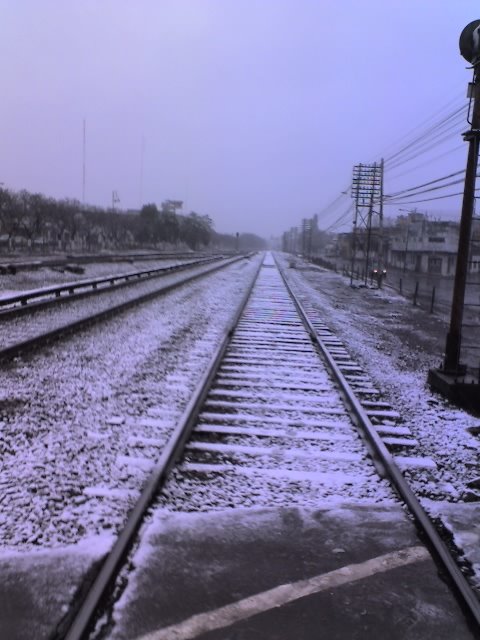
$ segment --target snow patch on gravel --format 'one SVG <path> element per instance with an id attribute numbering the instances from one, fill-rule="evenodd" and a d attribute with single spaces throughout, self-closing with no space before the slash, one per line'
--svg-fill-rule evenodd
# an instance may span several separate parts
<path id="1" fill-rule="evenodd" d="M 120 530 L 151 467 L 159 454 L 158 444 L 148 440 L 166 441 L 218 343 L 257 266 L 259 257 L 234 264 L 130 311 L 25 358 L 18 358 L 0 369 L 0 454 L 3 458 L 0 473 L 0 548 L 32 549 L 69 545 L 92 535 Z M 123 464 L 126 458 L 143 460 L 142 464 Z M 92 487 L 102 487 L 102 491 L 92 492 Z M 130 438 L 138 438 L 138 443 L 133 445 Z"/>

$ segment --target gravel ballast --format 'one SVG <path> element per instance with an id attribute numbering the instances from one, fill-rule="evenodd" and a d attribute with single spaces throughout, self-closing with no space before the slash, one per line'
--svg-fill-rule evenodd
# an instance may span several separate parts
<path id="1" fill-rule="evenodd" d="M 0 372 L 0 449 L 3 461 L 0 477 L 2 512 L 0 516 L 0 543 L 4 549 L 49 547 L 74 543 L 85 537 L 119 529 L 136 498 L 150 468 L 168 437 L 250 281 L 258 265 L 259 256 L 242 261 L 146 304 L 31 356 L 5 364 Z"/>

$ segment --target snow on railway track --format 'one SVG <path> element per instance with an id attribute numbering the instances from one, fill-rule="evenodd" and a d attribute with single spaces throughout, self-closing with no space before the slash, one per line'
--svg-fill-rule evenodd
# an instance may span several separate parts
<path id="1" fill-rule="evenodd" d="M 397 465 L 412 478 L 422 475 L 426 483 L 431 479 L 431 473 L 437 469 L 436 463 L 430 456 L 422 454 L 417 441 L 409 428 L 404 422 L 400 413 L 393 408 L 389 403 L 384 401 L 381 391 L 373 386 L 373 382 L 359 362 L 351 356 L 342 342 L 325 323 L 307 295 L 303 294 L 298 297 L 310 319 L 317 335 L 325 346 L 360 402 L 376 431 L 394 458 Z"/>
<path id="2" fill-rule="evenodd" d="M 340 392 L 314 346 L 276 267 L 270 256 L 264 264 L 205 403 L 181 464 L 159 501 L 168 509 L 221 509 L 232 505 L 289 504 L 295 500 L 317 504 L 319 500 L 389 500 L 393 495 L 386 482 L 380 479 L 357 430 L 348 414 Z"/>
<path id="3" fill-rule="evenodd" d="M 208 511 L 264 505 L 289 506 L 296 503 L 306 506 L 335 503 L 386 504 L 397 499 L 392 486 L 399 492 L 464 600 L 477 620 L 480 616 L 478 601 L 403 477 L 387 447 L 415 449 L 415 442 L 391 432 L 395 425 L 387 424 L 398 415 L 372 392 L 359 366 L 348 358 L 338 340 L 322 326 L 312 327 L 269 254 L 264 261 L 250 295 L 234 329 L 226 336 L 190 401 L 170 440 L 164 447 L 159 443 L 159 459 L 155 459 L 151 448 L 141 457 L 130 456 L 129 463 L 153 470 L 129 519 L 66 637 L 70 640 L 79 639 L 98 613 L 97 606 L 102 601 L 125 562 L 147 509 L 151 506 L 160 514 L 166 511 Z M 430 467 L 430 462 L 411 454 L 402 460 L 407 468 Z M 350 375 L 364 397 L 361 407 L 343 378 Z M 334 362 L 318 333 L 328 343 L 338 361 Z M 379 437 L 382 428 L 386 428 L 385 443 Z M 385 470 L 390 482 L 381 477 Z"/>
<path id="4" fill-rule="evenodd" d="M 134 502 L 148 473 L 148 465 L 138 466 L 148 452 L 154 460 L 167 440 L 216 344 L 228 325 L 231 314 L 257 267 L 259 257 L 239 261 L 190 285 L 176 288 L 166 295 L 68 340 L 5 364 L 0 369 L 0 452 L 2 459 L 0 470 L 0 551 L 13 550 L 20 553 L 75 544 L 85 537 L 120 530 L 127 511 Z"/>

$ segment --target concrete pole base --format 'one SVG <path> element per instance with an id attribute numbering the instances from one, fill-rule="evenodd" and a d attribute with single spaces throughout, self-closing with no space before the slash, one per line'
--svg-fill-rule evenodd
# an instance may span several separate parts
<path id="1" fill-rule="evenodd" d="M 430 369 L 428 376 L 428 383 L 431 389 L 439 393 L 452 403 L 467 410 L 472 413 L 480 416 L 480 384 L 478 379 L 467 373 L 454 372 L 450 372 L 440 369 Z"/>

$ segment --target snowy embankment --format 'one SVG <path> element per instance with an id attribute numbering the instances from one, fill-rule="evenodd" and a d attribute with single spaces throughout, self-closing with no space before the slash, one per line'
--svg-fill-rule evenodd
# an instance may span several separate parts
<path id="1" fill-rule="evenodd" d="M 0 450 L 2 457 L 0 488 L 2 511 L 0 515 L 0 544 L 4 550 L 53 547 L 77 542 L 89 536 L 119 529 L 136 498 L 148 471 L 161 450 L 230 319 L 258 264 L 259 256 L 240 262 L 53 346 L 4 366 L 0 372 Z"/>
<path id="2" fill-rule="evenodd" d="M 419 490 L 424 497 L 421 502 L 433 519 L 438 519 L 452 538 L 457 550 L 465 555 L 474 573 L 474 583 L 480 586 L 480 558 L 478 552 L 480 541 L 480 474 L 479 451 L 480 419 L 450 404 L 429 389 L 426 381 L 429 368 L 438 366 L 443 356 L 447 326 L 443 319 L 413 306 L 411 302 L 388 289 L 350 288 L 348 278 L 305 263 L 297 258 L 295 268 L 288 268 L 288 260 L 283 255 L 281 259 L 287 269 L 289 280 L 308 296 L 324 320 L 342 340 L 350 354 L 358 360 L 385 398 L 399 413 L 417 441 L 422 452 L 435 461 L 437 467 L 434 473 L 422 475 L 410 479 L 414 490 Z"/>

